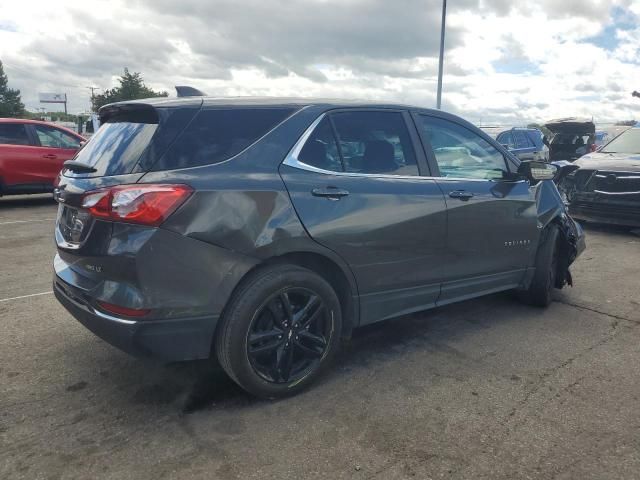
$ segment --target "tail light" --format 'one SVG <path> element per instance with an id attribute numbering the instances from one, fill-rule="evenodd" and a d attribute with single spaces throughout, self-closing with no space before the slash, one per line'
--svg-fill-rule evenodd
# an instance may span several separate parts
<path id="1" fill-rule="evenodd" d="M 106 220 L 139 224 L 150 226 L 157 226 L 164 222 L 192 193 L 191 187 L 184 185 L 150 184 L 136 184 L 132 185 L 122 185 L 91 191 L 84 194 L 81 205 L 94 217 Z"/>

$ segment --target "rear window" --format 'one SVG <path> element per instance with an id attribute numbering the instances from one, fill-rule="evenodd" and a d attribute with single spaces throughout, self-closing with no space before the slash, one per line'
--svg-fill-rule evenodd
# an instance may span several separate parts
<path id="1" fill-rule="evenodd" d="M 75 160 L 84 164 L 92 166 L 97 171 L 91 176 L 107 176 L 131 173 L 142 154 L 149 144 L 158 127 L 158 123 L 140 123 L 125 121 L 109 121 L 102 125 L 85 146 L 76 155 Z"/>
<path id="2" fill-rule="evenodd" d="M 24 124 L 0 123 L 0 144 L 27 145 L 29 145 L 29 138 Z"/>
<path id="3" fill-rule="evenodd" d="M 228 109 L 209 109 L 200 111 L 177 140 L 160 160 L 153 166 L 152 170 L 172 170 L 222 162 L 236 155 L 248 147 L 293 113 L 296 109 L 288 108 L 232 108 Z"/>
<path id="4" fill-rule="evenodd" d="M 89 174 L 76 174 L 66 171 L 64 175 L 83 176 L 109 176 L 145 172 L 149 170 L 166 151 L 168 147 L 194 116 L 200 107 L 160 108 L 153 108 L 146 106 L 134 106 L 126 105 L 122 107 L 113 107 L 102 116 L 103 123 L 84 148 L 79 151 L 75 160 L 94 167 L 97 172 Z"/>

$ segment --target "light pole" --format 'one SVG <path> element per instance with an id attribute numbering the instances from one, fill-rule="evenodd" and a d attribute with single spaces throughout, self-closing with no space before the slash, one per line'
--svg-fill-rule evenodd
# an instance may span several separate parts
<path id="1" fill-rule="evenodd" d="M 442 7 L 442 15 L 441 30 L 440 43 L 439 66 L 438 74 L 437 95 L 437 109 L 441 109 L 442 85 L 443 69 L 444 51 L 445 33 L 446 11 L 446 0 L 443 0 Z"/>

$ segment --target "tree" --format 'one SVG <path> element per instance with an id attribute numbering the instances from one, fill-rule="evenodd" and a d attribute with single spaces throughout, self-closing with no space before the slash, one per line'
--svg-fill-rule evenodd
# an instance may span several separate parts
<path id="1" fill-rule="evenodd" d="M 127 100 L 131 100 L 154 97 L 165 97 L 169 95 L 166 91 L 157 92 L 149 88 L 145 85 L 141 75 L 139 72 L 130 73 L 125 66 L 123 75 L 118 80 L 120 86 L 108 89 L 102 94 L 97 95 L 93 97 L 92 101 L 94 112 L 104 105 L 115 102 Z"/>
<path id="2" fill-rule="evenodd" d="M 0 117 L 21 117 L 24 113 L 24 105 L 21 100 L 20 90 L 14 89 L 10 89 L 8 86 L 8 79 L 4 71 L 2 62 L 0 60 Z"/>

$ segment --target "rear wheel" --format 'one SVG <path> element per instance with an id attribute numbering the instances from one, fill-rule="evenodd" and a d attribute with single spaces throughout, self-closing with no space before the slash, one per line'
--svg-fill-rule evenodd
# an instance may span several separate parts
<path id="1" fill-rule="evenodd" d="M 536 257 L 535 272 L 533 279 L 528 289 L 523 291 L 519 292 L 519 298 L 525 303 L 537 306 L 544 307 L 548 306 L 552 301 L 552 292 L 556 282 L 557 268 L 558 241 L 559 231 L 557 225 L 551 224 L 545 230 L 541 244 L 539 245 Z"/>
<path id="2" fill-rule="evenodd" d="M 216 338 L 216 353 L 223 368 L 242 388 L 255 395 L 265 398 L 275 398 L 292 394 L 306 387 L 327 367 L 337 352 L 342 324 L 340 303 L 333 289 L 323 278 L 311 271 L 291 265 L 278 265 L 259 270 L 245 280 L 234 295 L 224 314 Z"/>

